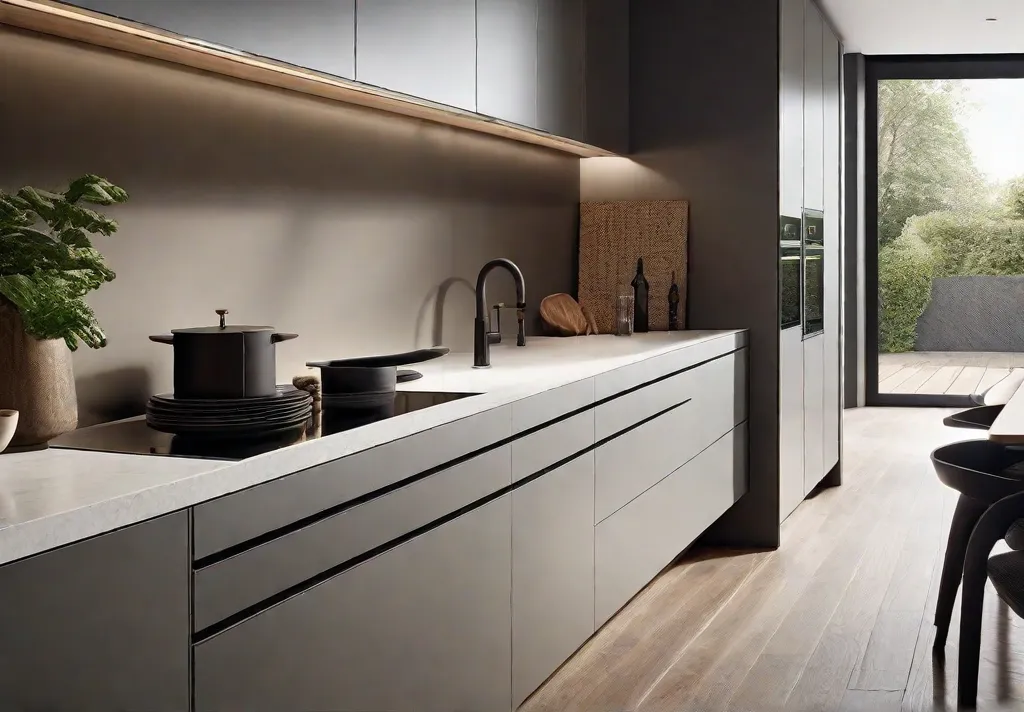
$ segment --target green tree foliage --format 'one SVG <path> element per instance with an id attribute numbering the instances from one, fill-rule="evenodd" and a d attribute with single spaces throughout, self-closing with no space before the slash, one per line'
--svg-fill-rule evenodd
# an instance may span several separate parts
<path id="1" fill-rule="evenodd" d="M 916 325 L 930 298 L 934 268 L 930 248 L 916 235 L 904 233 L 879 250 L 879 347 L 882 352 L 898 353 L 914 350 L 916 338 Z"/>
<path id="2" fill-rule="evenodd" d="M 987 201 L 984 180 L 976 167 L 962 127 L 957 116 L 968 108 L 958 82 L 922 80 L 887 80 L 879 82 L 878 179 L 878 219 L 880 248 L 886 246 L 899 236 L 909 218 L 940 210 L 973 211 Z"/>
<path id="3" fill-rule="evenodd" d="M 1002 189 L 1001 206 L 1005 215 L 1013 219 L 1024 219 L 1024 178 L 1018 177 L 1008 182 Z"/>
<path id="4" fill-rule="evenodd" d="M 879 344 L 883 351 L 900 352 L 913 350 L 916 338 L 916 323 L 930 299 L 932 278 L 953 276 L 1010 275 L 1024 275 L 1024 218 L 993 215 L 984 212 L 961 213 L 943 211 L 910 218 L 900 236 L 879 251 L 879 303 L 880 307 Z"/>
<path id="5" fill-rule="evenodd" d="M 104 347 L 106 340 L 93 312 L 83 299 L 87 293 L 114 279 L 115 275 L 106 265 L 101 254 L 93 248 L 89 235 L 97 233 L 110 236 L 118 229 L 116 223 L 83 204 L 108 205 L 125 202 L 129 197 L 124 190 L 95 175 L 86 175 L 72 182 L 64 193 L 56 193 L 25 187 L 13 195 L 0 191 L 0 300 L 9 301 L 18 310 L 27 333 L 39 339 L 63 338 L 71 350 L 76 350 L 80 340 L 92 348 Z"/>

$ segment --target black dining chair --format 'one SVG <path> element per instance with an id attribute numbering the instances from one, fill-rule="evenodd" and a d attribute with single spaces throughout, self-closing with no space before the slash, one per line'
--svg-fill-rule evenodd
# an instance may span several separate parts
<path id="1" fill-rule="evenodd" d="M 1024 490 L 1024 451 L 1012 449 L 988 440 L 973 440 L 954 443 L 936 449 L 930 456 L 940 481 L 960 493 L 950 527 L 940 580 L 935 616 L 936 631 L 934 649 L 939 652 L 944 648 L 956 595 L 963 576 L 968 543 L 981 517 L 995 502 Z M 1024 549 L 1024 523 L 1017 525 L 1014 519 L 1002 531 L 1001 538 L 1006 538 L 1010 547 Z"/>
<path id="2" fill-rule="evenodd" d="M 994 545 L 1006 535 L 1007 529 L 1024 516 L 1024 492 L 1017 492 L 1001 499 L 989 507 L 979 519 L 970 538 L 964 561 L 958 668 L 958 704 L 964 707 L 973 707 L 976 703 L 977 694 L 984 595 L 986 579 L 990 579 L 1000 598 L 1019 616 L 1024 617 L 1024 551 L 1014 551 L 989 558 Z"/>

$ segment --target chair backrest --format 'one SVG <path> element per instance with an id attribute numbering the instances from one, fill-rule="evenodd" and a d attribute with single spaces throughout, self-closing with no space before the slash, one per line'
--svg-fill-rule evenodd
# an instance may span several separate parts
<path id="1" fill-rule="evenodd" d="M 931 457 L 937 475 L 943 483 L 970 497 L 981 501 L 994 502 L 1005 497 L 1024 491 L 1024 479 L 1004 471 L 1024 461 L 1024 452 L 1010 449 L 990 440 L 971 440 L 954 443 L 940 447 L 932 452 Z"/>
<path id="2" fill-rule="evenodd" d="M 988 430 L 1005 406 L 1001 405 L 984 405 L 964 410 L 944 418 L 943 423 L 949 427 L 984 430 Z"/>

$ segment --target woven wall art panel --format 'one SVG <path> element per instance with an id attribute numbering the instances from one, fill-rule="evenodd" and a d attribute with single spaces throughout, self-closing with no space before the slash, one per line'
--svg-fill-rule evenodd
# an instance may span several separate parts
<path id="1" fill-rule="evenodd" d="M 650 286 L 649 325 L 651 331 L 665 331 L 669 329 L 668 296 L 673 270 L 680 290 L 679 315 L 681 329 L 685 328 L 688 215 L 688 202 L 679 200 L 630 200 L 622 201 L 586 202 L 580 203 L 579 302 L 592 316 L 600 333 L 615 333 L 615 303 L 620 287 L 628 289 L 636 271 L 637 257 L 643 257 L 645 274 Z"/>

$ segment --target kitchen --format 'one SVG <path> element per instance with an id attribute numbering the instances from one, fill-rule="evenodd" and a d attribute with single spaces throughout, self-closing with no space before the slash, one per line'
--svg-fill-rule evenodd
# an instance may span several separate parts
<path id="1" fill-rule="evenodd" d="M 192 41 L 189 55 L 154 56 L 153 43 L 111 38 L 51 9 L 66 5 L 20 1 L 0 4 L 5 96 L 18 97 L 7 121 L 16 141 L 0 175 L 2 187 L 57 186 L 82 173 L 100 174 L 126 187 L 130 201 L 108 208 L 121 230 L 95 242 L 119 276 L 89 297 L 110 342 L 105 349 L 79 349 L 73 358 L 80 427 L 139 415 L 150 397 L 173 390 L 176 350 L 148 339 L 175 329 L 216 326 L 215 309 L 227 308 L 228 324 L 268 324 L 298 336 L 276 346 L 276 381 L 311 373 L 305 363 L 446 345 L 453 353 L 411 367 L 424 375 L 398 391 L 476 394 L 237 462 L 50 449 L 0 457 L 0 550 L 6 579 L 3 627 L 44 657 L 22 656 L 0 689 L 24 706 L 67 707 L 66 693 L 84 707 L 411 709 L 495 709 L 516 707 L 629 599 L 704 532 L 714 542 L 779 545 L 778 67 L 749 70 L 725 51 L 696 42 L 688 51 L 719 61 L 714 73 L 758 86 L 725 102 L 699 71 L 675 88 L 651 68 L 670 45 L 658 19 L 685 24 L 688 10 L 632 11 L 626 3 L 554 3 L 447 2 L 424 13 L 404 2 L 336 2 L 352 45 L 332 45 L 332 58 L 352 55 L 351 65 L 320 66 L 313 50 L 322 16 L 280 30 L 310 39 L 305 55 L 280 54 L 283 39 L 249 51 L 375 86 L 374 101 L 413 94 L 399 110 L 363 107 L 272 81 L 268 70 L 239 81 L 210 68 L 206 45 Z M 684 331 L 540 339 L 538 304 L 544 295 L 576 292 L 580 202 L 634 199 L 692 201 Z M 516 347 L 515 318 L 506 318 L 488 370 L 473 370 L 475 285 L 481 267 L 498 256 L 518 264 L 526 285 L 526 346 Z M 288 604 L 361 570 L 374 579 L 336 595 L 380 625 L 333 631 L 323 617 Z M 160 20 L 131 14 L 179 3 L 82 3 L 92 9 L 160 27 Z M 517 303 L 513 281 L 497 270 L 487 280 L 489 302 Z M 222 16 L 170 31 L 215 44 Z M 778 38 L 753 27 L 776 13 L 766 11 L 741 31 L 764 35 L 746 51 L 774 56 Z M 516 501 L 550 482 L 548 495 L 533 495 L 531 525 L 516 527 Z M 687 137 L 713 131 L 728 140 L 679 155 Z M 135 571 L 104 551 L 130 551 L 140 543 L 147 566 Z M 98 650 L 96 620 L 108 631 L 121 613 L 125 634 Z M 396 590 L 420 591 L 431 615 L 409 611 L 407 598 L 379 594 Z M 353 657 L 338 641 L 361 636 L 382 654 Z M 24 606 L 43 591 L 54 591 L 38 627 Z M 488 564 L 457 588 L 437 572 L 467 576 L 464 561 Z M 453 610 L 475 621 L 456 651 L 442 644 L 464 625 Z M 728 117 L 752 111 L 767 119 L 755 130 Z M 534 555 L 500 563 L 501 542 Z M 411 39 L 396 63 L 387 33 Z M 398 666 L 409 671 L 405 688 L 381 677 Z M 436 549 L 416 551 L 417 543 L 453 530 Z M 342 659 L 352 668 L 344 680 L 333 678 Z M 133 590 L 133 606 L 110 590 Z M 704 110 L 681 109 L 702 94 Z"/>

